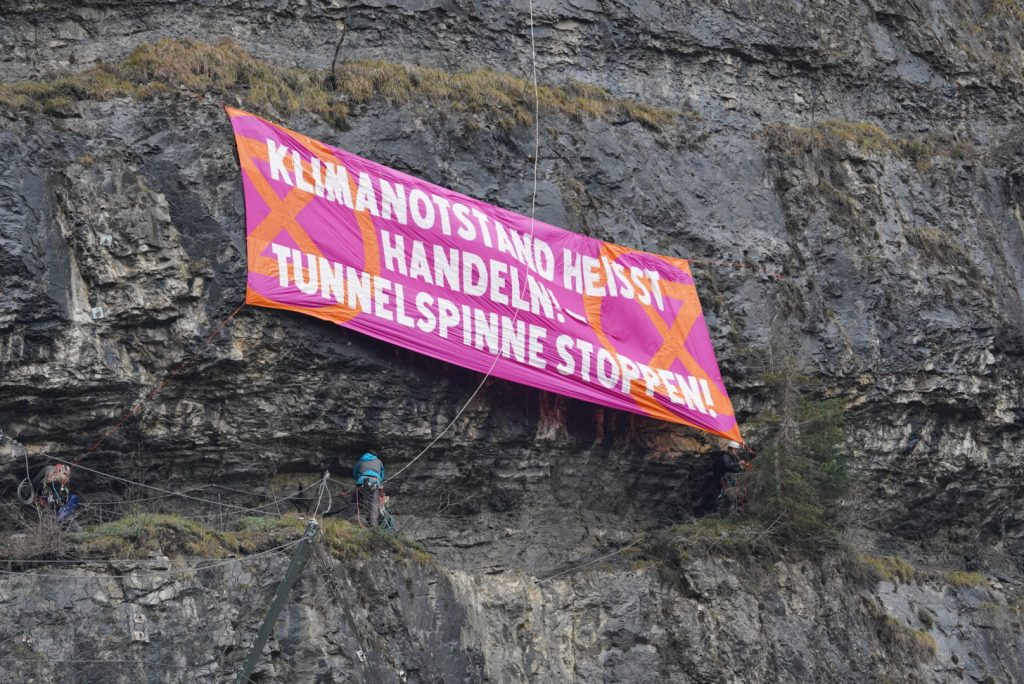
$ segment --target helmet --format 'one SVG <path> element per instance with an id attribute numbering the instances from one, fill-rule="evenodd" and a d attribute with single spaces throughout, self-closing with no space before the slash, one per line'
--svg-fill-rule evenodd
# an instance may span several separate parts
<path id="1" fill-rule="evenodd" d="M 739 442 L 732 440 L 727 443 L 726 448 L 733 449 L 733 448 L 737 449 L 740 449 L 742 445 Z"/>
<path id="2" fill-rule="evenodd" d="M 58 464 L 53 467 L 53 469 L 46 478 L 46 483 L 59 483 L 63 486 L 67 485 L 70 479 L 70 467 L 65 464 Z"/>

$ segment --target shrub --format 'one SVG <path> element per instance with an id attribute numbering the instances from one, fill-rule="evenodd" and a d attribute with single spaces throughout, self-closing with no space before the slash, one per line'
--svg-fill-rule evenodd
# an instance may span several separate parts
<path id="1" fill-rule="evenodd" d="M 654 554 L 676 562 L 694 554 L 702 556 L 716 554 L 735 556 L 757 554 L 776 557 L 789 554 L 816 555 L 841 547 L 839 538 L 842 527 L 838 511 L 841 498 L 846 493 L 850 479 L 846 456 L 842 451 L 844 406 L 840 400 L 823 398 L 811 378 L 798 370 L 793 358 L 784 356 L 783 360 L 764 373 L 765 408 L 747 427 L 762 436 L 762 448 L 752 470 L 737 476 L 737 487 L 749 492 L 750 501 L 741 512 L 730 513 L 726 518 L 707 517 L 669 528 L 653 536 L 646 546 Z M 860 572 L 864 581 L 878 581 L 868 565 L 852 562 L 850 572 Z M 769 350 L 763 356 L 779 358 Z"/>
<path id="2" fill-rule="evenodd" d="M 66 552 L 69 541 L 65 525 L 58 523 L 51 512 L 41 513 L 32 508 L 23 507 L 20 501 L 3 507 L 7 524 L 16 529 L 21 529 L 20 533 L 6 533 L 0 537 L 0 557 L 7 559 L 49 559 L 62 557 Z"/>

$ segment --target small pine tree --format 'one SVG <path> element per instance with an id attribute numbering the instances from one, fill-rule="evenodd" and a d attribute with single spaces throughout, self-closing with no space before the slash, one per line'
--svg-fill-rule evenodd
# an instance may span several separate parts
<path id="1" fill-rule="evenodd" d="M 801 371 L 792 356 L 786 356 L 765 374 L 768 404 L 751 426 L 753 431 L 760 434 L 763 447 L 753 469 L 747 476 L 751 493 L 750 514 L 760 522 L 773 540 L 781 547 L 808 549 L 837 541 L 839 529 L 838 504 L 848 487 L 849 475 L 846 457 L 840 446 L 844 440 L 842 400 L 822 398 L 811 378 Z"/>

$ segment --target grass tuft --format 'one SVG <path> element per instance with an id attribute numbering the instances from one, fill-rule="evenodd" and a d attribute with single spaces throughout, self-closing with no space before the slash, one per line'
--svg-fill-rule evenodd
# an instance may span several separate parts
<path id="1" fill-rule="evenodd" d="M 918 579 L 918 573 L 910 563 L 896 556 L 862 556 L 861 560 L 874 571 L 878 579 L 894 583 L 910 584 Z"/>
<path id="2" fill-rule="evenodd" d="M 196 522 L 176 516 L 165 514 L 136 514 L 98 525 L 86 531 L 69 533 L 68 537 L 71 542 L 70 555 L 79 555 L 84 558 L 114 558 L 125 559 L 145 557 L 154 552 L 166 550 L 191 555 L 201 555 L 214 554 L 218 545 L 212 533 Z"/>
<path id="3" fill-rule="evenodd" d="M 985 16 L 990 16 L 1015 22 L 1024 23 L 1024 4 L 1019 0 L 989 0 L 988 5 L 985 11 Z"/>
<path id="4" fill-rule="evenodd" d="M 18 560 L 78 559 L 82 560 L 115 559 L 129 560 L 146 558 L 158 552 L 168 556 L 222 558 L 261 552 L 298 540 L 307 527 L 307 520 L 293 517 L 247 517 L 236 520 L 228 531 L 210 529 L 195 521 L 173 515 L 153 513 L 133 515 L 91 527 L 80 532 L 60 532 L 62 542 L 59 549 L 49 549 L 43 552 L 33 546 L 18 556 L 16 545 L 4 544 L 4 555 L 16 565 Z M 368 558 L 382 551 L 390 551 L 399 558 L 424 563 L 433 563 L 432 556 L 420 545 L 377 530 L 366 530 L 342 520 L 330 519 L 321 522 L 319 541 L 329 554 L 343 560 Z"/>
<path id="5" fill-rule="evenodd" d="M 492 124 L 506 129 L 533 123 L 533 85 L 529 80 L 489 69 L 452 73 L 426 67 L 377 61 L 351 61 L 339 65 L 334 80 L 328 71 L 280 67 L 255 58 L 228 38 L 212 44 L 189 40 L 164 39 L 152 44 L 141 44 L 120 62 L 102 64 L 82 72 L 68 74 L 50 82 L 0 84 L 0 109 L 73 115 L 75 102 L 121 97 L 143 99 L 177 91 L 238 97 L 249 110 L 282 117 L 306 111 L 337 127 L 346 129 L 349 106 L 381 101 L 400 106 L 420 101 L 442 112 L 476 113 Z M 541 86 L 538 93 L 541 112 L 562 115 L 578 121 L 587 118 L 614 121 L 634 121 L 655 131 L 676 120 L 681 113 L 614 97 L 600 86 L 572 82 L 562 87 Z"/>
<path id="6" fill-rule="evenodd" d="M 950 234 L 931 225 L 922 225 L 906 227 L 904 234 L 908 244 L 916 249 L 925 259 L 949 269 L 953 268 L 962 270 L 965 275 L 972 279 L 979 279 L 983 277 L 983 272 L 974 259 L 962 245 L 957 243 Z"/>
<path id="7" fill-rule="evenodd" d="M 947 579 L 950 585 L 957 588 L 980 588 L 989 586 L 987 578 L 983 574 L 978 572 L 953 571 L 947 574 Z"/>
<path id="8" fill-rule="evenodd" d="M 926 662 L 934 658 L 938 650 L 937 643 L 933 636 L 925 630 L 916 630 L 909 627 L 899 620 L 886 614 L 885 609 L 870 601 L 865 601 L 866 612 L 874 624 L 875 631 L 881 645 L 890 655 L 901 661 L 917 664 Z"/>
<path id="9" fill-rule="evenodd" d="M 942 157 L 958 160 L 966 160 L 975 155 L 974 147 L 948 133 L 934 131 L 919 136 L 907 137 L 892 136 L 873 123 L 836 120 L 828 120 L 811 127 L 796 127 L 785 124 L 773 124 L 766 127 L 764 133 L 769 143 L 777 149 L 794 152 L 820 154 L 835 159 L 845 158 L 851 148 L 863 154 L 872 155 L 889 155 L 909 160 L 920 171 L 926 170 L 936 158 Z"/>
<path id="10" fill-rule="evenodd" d="M 934 637 L 928 632 L 924 630 L 912 630 L 912 637 L 914 641 L 913 650 L 917 653 L 920 660 L 926 660 L 934 657 L 938 649 L 937 643 Z"/>
<path id="11" fill-rule="evenodd" d="M 657 532 L 643 545 L 649 554 L 668 562 L 670 568 L 694 558 L 720 557 L 776 556 L 780 550 L 758 520 L 747 517 L 732 517 L 722 518 L 709 516 L 697 519 L 689 523 L 676 525 Z"/>

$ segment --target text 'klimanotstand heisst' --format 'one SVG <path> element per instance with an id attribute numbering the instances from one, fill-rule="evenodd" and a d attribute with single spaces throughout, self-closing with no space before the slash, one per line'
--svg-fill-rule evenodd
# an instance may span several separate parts
<path id="1" fill-rule="evenodd" d="M 687 261 L 634 250 L 566 231 L 432 184 L 292 132 L 235 109 L 230 111 L 238 145 L 246 199 L 249 264 L 248 300 L 252 303 L 302 311 L 453 363 L 530 385 L 731 436 L 739 434 L 714 356 Z"/>

